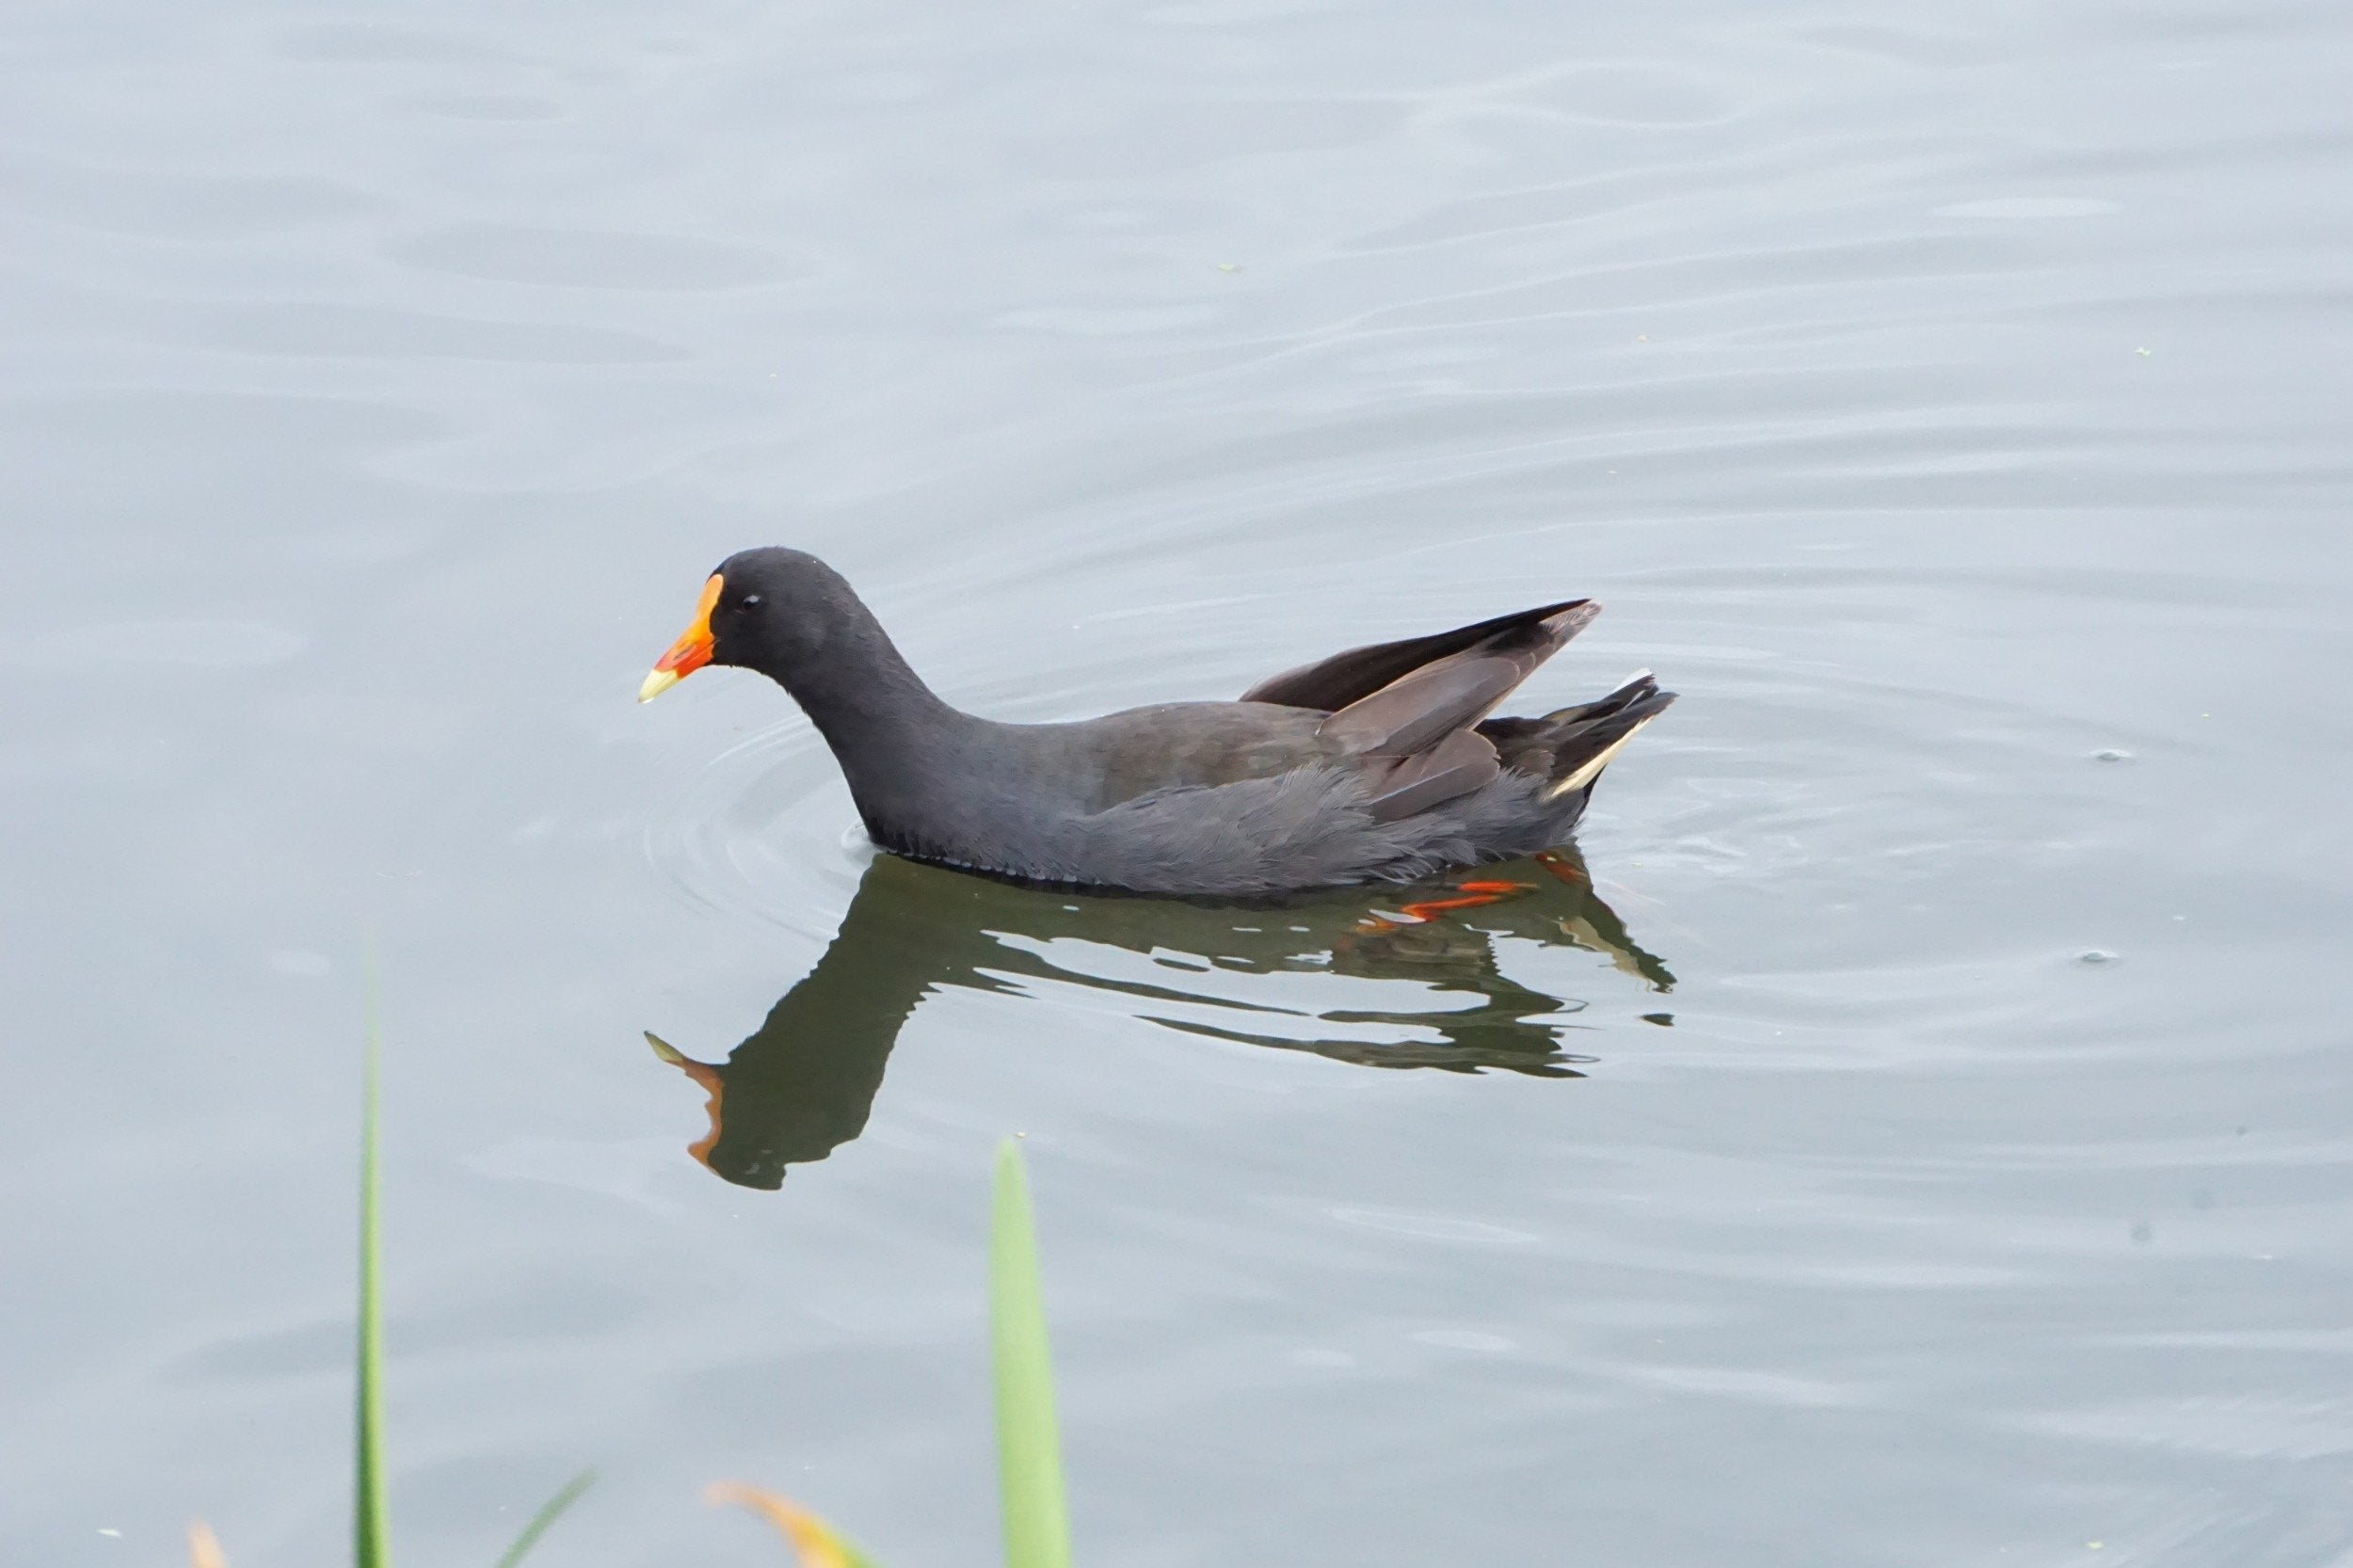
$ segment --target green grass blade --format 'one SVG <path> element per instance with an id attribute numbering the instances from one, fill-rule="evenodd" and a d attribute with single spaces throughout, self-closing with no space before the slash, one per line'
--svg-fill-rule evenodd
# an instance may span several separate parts
<path id="1" fill-rule="evenodd" d="M 1059 1441 L 1033 1233 L 1023 1165 L 1016 1143 L 1009 1138 L 1000 1145 L 997 1159 L 990 1245 L 990 1303 L 1005 1568 L 1068 1568 L 1070 1558 Z"/>
<path id="2" fill-rule="evenodd" d="M 494 1568 L 515 1568 L 551 1526 L 597 1480 L 595 1470 L 586 1470 L 570 1480 L 540 1508 L 497 1561 Z"/>
<path id="3" fill-rule="evenodd" d="M 354 1500 L 354 1560 L 356 1568 L 390 1568 L 385 1493 L 382 1391 L 383 1387 L 380 1283 L 380 1239 L 378 1208 L 379 1025 L 374 962 L 370 955 L 365 996 L 362 1134 L 360 1216 L 360 1259 Z"/>

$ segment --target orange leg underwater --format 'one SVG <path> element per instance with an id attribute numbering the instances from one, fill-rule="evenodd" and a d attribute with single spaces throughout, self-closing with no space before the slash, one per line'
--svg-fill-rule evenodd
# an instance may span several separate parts
<path id="1" fill-rule="evenodd" d="M 1448 912 L 1490 905 L 1534 889 L 1530 884 L 1507 880 L 1466 880 L 1454 885 L 1462 896 L 1416 901 L 1401 906 L 1400 916 L 1371 915 L 1358 924 L 1358 931 L 1369 934 L 1391 928 L 1402 923 L 1426 923 Z"/>

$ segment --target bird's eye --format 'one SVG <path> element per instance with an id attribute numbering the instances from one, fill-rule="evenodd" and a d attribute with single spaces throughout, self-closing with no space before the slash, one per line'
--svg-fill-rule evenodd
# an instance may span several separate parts
<path id="1" fill-rule="evenodd" d="M 762 597 L 757 593 L 744 595 L 739 601 L 739 606 L 743 608 L 749 608 L 759 606 L 762 601 Z"/>

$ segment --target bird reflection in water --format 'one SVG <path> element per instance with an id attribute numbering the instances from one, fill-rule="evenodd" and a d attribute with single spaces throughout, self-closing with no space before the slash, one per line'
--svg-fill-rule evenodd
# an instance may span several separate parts
<path id="1" fill-rule="evenodd" d="M 1629 936 L 1572 849 L 1481 871 L 1478 880 L 1432 888 L 1362 888 L 1327 890 L 1280 904 L 1241 905 L 1092 895 L 998 882 L 880 855 L 869 867 L 837 935 L 814 968 L 777 1001 L 763 1023 L 719 1064 L 696 1062 L 648 1032 L 654 1050 L 708 1092 L 710 1129 L 689 1151 L 713 1173 L 743 1187 L 778 1188 L 790 1164 L 819 1160 L 863 1130 L 899 1031 L 925 995 L 949 987 L 1019 995 L 1023 981 L 1073 983 L 1132 999 L 1134 1014 L 1183 1032 L 1375 1066 L 1473 1072 L 1489 1067 L 1556 1079 L 1582 1076 L 1558 1038 L 1565 1018 L 1586 1005 L 1528 987 L 1499 970 L 1494 942 L 1503 936 L 1595 952 L 1657 993 L 1671 990 L 1674 976 Z M 1317 973 L 1368 980 L 1417 982 L 1439 997 L 1435 1009 L 1314 1011 L 1214 993 L 1206 978 L 1219 971 L 1245 974 Z M 1171 974 L 1166 983 L 1073 970 L 1050 955 L 1064 941 L 1139 955 Z"/>

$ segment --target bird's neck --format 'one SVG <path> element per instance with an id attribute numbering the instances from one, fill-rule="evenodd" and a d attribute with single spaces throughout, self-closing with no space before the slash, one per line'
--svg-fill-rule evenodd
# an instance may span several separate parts
<path id="1" fill-rule="evenodd" d="M 880 625 L 860 608 L 824 627 L 790 663 L 768 670 L 804 710 L 834 753 L 870 831 L 878 833 L 920 815 L 920 803 L 942 772 L 950 769 L 963 734 L 977 722 L 942 700 L 922 681 Z"/>

